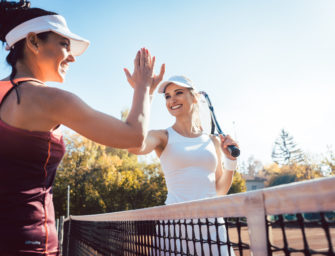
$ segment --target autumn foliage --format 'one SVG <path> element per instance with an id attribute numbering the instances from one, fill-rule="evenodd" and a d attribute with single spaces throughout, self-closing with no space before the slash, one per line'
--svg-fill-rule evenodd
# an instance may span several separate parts
<path id="1" fill-rule="evenodd" d="M 75 215 L 100 213 L 134 209 L 159 205 L 164 204 L 167 192 L 164 178 L 160 169 L 159 163 L 144 164 L 138 161 L 137 156 L 128 153 L 128 151 L 111 148 L 95 143 L 78 135 L 73 134 L 66 137 L 67 152 L 58 170 L 53 191 L 56 216 L 66 215 L 66 203 L 67 187 L 69 184 L 71 189 L 70 198 L 70 214 Z"/>

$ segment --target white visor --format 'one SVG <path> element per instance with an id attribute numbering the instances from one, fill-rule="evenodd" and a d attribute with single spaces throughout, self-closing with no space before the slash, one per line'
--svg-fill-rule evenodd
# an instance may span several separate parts
<path id="1" fill-rule="evenodd" d="M 71 52 L 74 56 L 78 56 L 82 54 L 86 50 L 90 43 L 89 41 L 71 32 L 67 26 L 65 18 L 59 15 L 45 15 L 32 19 L 20 24 L 12 29 L 6 36 L 6 42 L 7 44 L 6 49 L 9 50 L 14 44 L 27 36 L 30 32 L 39 33 L 51 31 L 60 35 L 70 40 L 70 46 Z"/>
<path id="2" fill-rule="evenodd" d="M 160 84 L 158 89 L 158 93 L 165 93 L 165 90 L 168 85 L 172 83 L 178 85 L 182 87 L 195 89 L 195 87 L 192 81 L 185 76 L 181 75 L 176 75 L 169 78 L 169 79 L 165 81 Z"/>

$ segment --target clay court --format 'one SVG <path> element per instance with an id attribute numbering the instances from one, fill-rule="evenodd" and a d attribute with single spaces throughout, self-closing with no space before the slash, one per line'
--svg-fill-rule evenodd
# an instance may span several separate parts
<path id="1" fill-rule="evenodd" d="M 329 247 L 325 232 L 322 228 L 318 227 L 314 228 L 305 228 L 306 235 L 309 248 L 316 251 L 323 252 L 327 252 Z M 289 248 L 299 249 L 304 249 L 304 244 L 301 230 L 297 228 L 286 228 L 286 234 Z M 283 248 L 284 246 L 282 230 L 279 228 L 272 228 L 272 244 L 279 248 Z M 241 234 L 242 241 L 248 244 L 250 244 L 249 236 L 248 232 L 247 227 L 243 227 Z M 238 242 L 237 231 L 233 229 L 229 233 L 230 237 L 233 242 Z M 330 229 L 330 233 L 332 240 L 333 250 L 335 250 L 335 229 L 334 227 Z M 250 250 L 243 250 L 243 254 L 240 254 L 238 250 L 235 251 L 236 256 L 243 255 L 250 255 Z M 273 255 L 280 256 L 286 254 L 282 251 L 273 253 Z M 305 253 L 297 252 L 290 255 L 305 255 Z"/>

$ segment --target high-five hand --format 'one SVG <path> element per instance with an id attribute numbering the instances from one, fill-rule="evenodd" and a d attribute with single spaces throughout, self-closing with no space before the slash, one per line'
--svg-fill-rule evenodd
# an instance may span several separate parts
<path id="1" fill-rule="evenodd" d="M 141 83 L 141 78 L 139 77 L 142 72 L 144 72 L 149 75 L 150 75 L 150 77 L 148 81 L 150 88 L 150 94 L 151 96 L 158 85 L 162 80 L 165 72 L 165 64 L 162 64 L 159 75 L 155 75 L 153 72 L 154 67 L 155 63 L 155 56 L 151 57 L 150 53 L 147 49 L 143 48 L 137 53 L 135 60 L 134 61 L 134 71 L 132 75 L 127 68 L 123 68 L 126 75 L 128 81 L 130 85 L 134 88 L 140 81 Z M 141 68 L 147 70 L 145 71 L 139 70 L 141 69 Z M 147 68 L 144 67 L 147 66 Z"/>

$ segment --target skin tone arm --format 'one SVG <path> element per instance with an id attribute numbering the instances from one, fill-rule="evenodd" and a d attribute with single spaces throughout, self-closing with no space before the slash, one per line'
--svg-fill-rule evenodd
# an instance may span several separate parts
<path id="1" fill-rule="evenodd" d="M 230 170 L 224 169 L 221 163 L 222 161 L 222 152 L 224 152 L 229 159 L 233 160 L 237 159 L 230 155 L 227 149 L 228 144 L 238 146 L 229 136 L 219 138 L 212 136 L 218 158 L 218 163 L 215 175 L 216 175 L 216 187 L 217 195 L 226 195 L 230 188 L 233 180 L 234 170 Z M 150 130 L 145 140 L 141 147 L 137 148 L 130 148 L 127 150 L 131 153 L 138 155 L 142 155 L 147 154 L 154 150 L 159 158 L 164 149 L 167 143 L 168 138 L 165 130 Z M 219 142 L 221 138 L 221 143 Z"/>
<path id="2" fill-rule="evenodd" d="M 234 172 L 234 170 L 230 170 L 224 169 L 221 163 L 222 163 L 222 152 L 224 153 L 226 157 L 232 160 L 236 160 L 236 158 L 232 157 L 227 149 L 228 145 L 233 145 L 238 146 L 230 137 L 228 134 L 225 138 L 221 135 L 220 134 L 220 138 L 216 137 L 212 137 L 216 150 L 216 151 L 218 158 L 218 165 L 216 171 L 216 187 L 217 195 L 226 195 L 228 192 L 231 186 L 233 178 Z M 221 139 L 221 144 L 220 142 Z"/>
<path id="3" fill-rule="evenodd" d="M 155 150 L 156 153 L 159 158 L 164 149 L 167 143 L 168 136 L 166 130 L 152 130 L 150 131 L 149 131 L 147 136 L 144 141 L 142 145 L 142 147 L 132 148 L 128 148 L 128 152 L 138 155 L 143 155 L 148 154 Z"/>
<path id="4" fill-rule="evenodd" d="M 150 102 L 149 93 L 154 90 L 162 79 L 162 73 L 159 77 L 153 76 L 153 71 L 155 60 L 146 49 L 142 49 L 137 54 L 134 63 L 134 71 L 131 76 L 134 82 L 133 87 L 134 88 L 133 103 L 125 123 L 117 119 L 92 109 L 78 98 L 73 95 L 68 95 L 68 97 L 61 97 L 62 102 L 58 105 L 62 106 L 61 111 L 56 112 L 56 119 L 61 121 L 65 125 L 73 129 L 82 135 L 96 142 L 110 146 L 120 148 L 127 148 L 131 146 L 141 146 L 146 135 L 148 124 L 150 108 Z M 73 109 L 71 113 L 67 109 Z"/>
<path id="5" fill-rule="evenodd" d="M 136 147 L 128 148 L 128 152 L 138 155 L 144 155 L 150 153 L 154 150 L 159 158 L 166 144 L 167 140 L 166 130 L 153 130 L 149 131 L 143 142 L 143 143 L 140 147 Z M 151 86 L 150 91 L 149 93 L 151 98 L 152 98 L 154 91 L 154 90 L 157 86 L 162 80 L 165 72 L 165 65 L 164 63 L 161 67 L 160 73 L 158 76 L 154 76 L 152 82 L 154 86 Z M 127 79 L 130 85 L 135 89 L 135 76 L 131 75 L 128 69 L 124 69 Z M 153 57 L 152 62 L 153 60 L 153 65 L 155 62 L 155 57 Z"/>
<path id="6" fill-rule="evenodd" d="M 113 117 L 102 113 L 93 109 L 72 93 L 56 88 L 41 86 L 35 82 L 27 82 L 22 84 L 20 88 L 22 99 L 21 104 L 17 105 L 15 93 L 11 93 L 0 109 L 1 119 L 10 125 L 20 128 L 35 131 L 51 131 L 57 124 L 62 124 L 74 130 L 80 134 L 96 142 L 113 147 L 123 148 L 136 147 L 141 147 L 147 131 L 150 107 L 150 101 L 149 92 L 154 90 L 160 81 L 153 73 L 154 62 L 146 49 L 141 49 L 137 54 L 134 63 L 134 71 L 132 75 L 135 82 L 134 88 L 133 103 L 130 112 L 126 121 L 124 122 Z M 22 76 L 35 77 L 27 72 L 23 72 L 19 62 L 18 69 L 18 75 Z"/>

